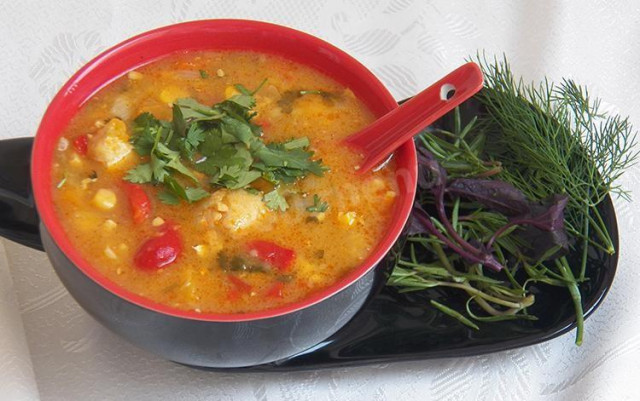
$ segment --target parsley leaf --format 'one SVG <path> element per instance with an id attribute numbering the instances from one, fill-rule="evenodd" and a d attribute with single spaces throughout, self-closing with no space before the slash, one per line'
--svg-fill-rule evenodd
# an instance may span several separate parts
<path id="1" fill-rule="evenodd" d="M 314 194 L 313 201 L 314 202 L 312 206 L 306 208 L 307 211 L 320 213 L 325 212 L 328 208 L 328 203 L 324 201 L 321 201 L 320 195 Z"/>
<path id="2" fill-rule="evenodd" d="M 296 138 L 288 141 L 283 144 L 283 148 L 286 150 L 290 150 L 304 148 L 308 147 L 310 144 L 309 139 L 306 137 L 302 137 L 300 138 Z"/>
<path id="3" fill-rule="evenodd" d="M 204 70 L 200 69 L 202 70 L 199 70 L 199 73 L 202 79 L 206 79 L 209 78 L 209 74 Z"/>
<path id="4" fill-rule="evenodd" d="M 137 166 L 133 169 L 129 170 L 125 176 L 124 179 L 130 182 L 139 184 L 148 183 L 152 181 L 153 171 L 151 166 L 148 162 Z"/>
<path id="5" fill-rule="evenodd" d="M 158 197 L 162 203 L 170 205 L 177 205 L 180 203 L 180 199 L 174 194 L 170 192 L 166 191 L 165 191 L 158 194 Z"/>
<path id="6" fill-rule="evenodd" d="M 322 176 L 325 170 L 322 165 L 322 160 L 311 160 L 312 153 L 299 148 L 287 150 L 283 144 L 271 143 L 255 150 L 255 154 L 264 164 L 268 168 L 278 168 L 300 170 L 310 172 L 318 176 Z"/>
<path id="7" fill-rule="evenodd" d="M 283 212 L 287 210 L 289 206 L 286 200 L 280 193 L 277 188 L 269 192 L 263 196 L 263 200 L 268 208 L 272 210 L 279 210 Z"/>
<path id="8" fill-rule="evenodd" d="M 124 178 L 126 181 L 143 184 L 144 183 L 163 184 L 166 190 L 159 195 L 161 201 L 170 204 L 176 204 L 181 198 L 191 202 L 201 199 L 210 194 L 202 188 L 185 188 L 171 175 L 175 172 L 187 177 L 197 183 L 199 179 L 180 160 L 180 152 L 170 148 L 174 134 L 182 132 L 180 135 L 184 136 L 186 125 L 179 108 L 173 107 L 173 124 L 158 120 L 152 115 L 148 113 L 144 113 L 134 120 L 134 135 L 131 140 L 137 152 L 144 156 L 149 155 L 149 163 L 143 163 L 128 171 Z M 190 139 L 190 145 L 196 142 L 193 132 Z M 185 142 L 187 144 L 187 139 L 183 138 Z"/>
<path id="9" fill-rule="evenodd" d="M 207 121 L 219 119 L 225 114 L 213 108 L 206 106 L 191 98 L 184 98 L 176 101 L 176 104 L 182 113 L 184 119 L 190 122 L 199 121 Z"/>
<path id="10" fill-rule="evenodd" d="M 240 120 L 226 116 L 222 118 L 222 129 L 223 131 L 232 135 L 239 141 L 243 143 L 248 147 L 256 140 L 259 140 L 254 134 L 249 124 Z"/>
<path id="11" fill-rule="evenodd" d="M 183 138 L 180 145 L 183 153 L 189 160 L 193 160 L 195 152 L 200 144 L 205 140 L 206 136 L 206 131 L 198 124 L 192 124 L 186 134 L 185 138 Z"/>
<path id="12" fill-rule="evenodd" d="M 189 202 L 195 202 L 199 200 L 203 199 L 209 196 L 210 194 L 209 192 L 201 188 L 195 188 L 187 187 L 185 190 L 186 197 Z"/>
<path id="13" fill-rule="evenodd" d="M 172 122 L 173 128 L 175 133 L 180 136 L 184 136 L 186 131 L 186 123 L 181 110 L 178 105 L 174 104 L 172 107 L 173 118 Z"/>
<path id="14" fill-rule="evenodd" d="M 163 127 L 162 123 L 151 114 L 149 113 L 143 113 L 134 120 L 134 126 L 133 131 L 134 135 L 131 140 L 135 150 L 139 155 L 144 156 L 149 155 L 154 147 L 156 142 L 156 138 L 158 131 L 162 131 Z"/>

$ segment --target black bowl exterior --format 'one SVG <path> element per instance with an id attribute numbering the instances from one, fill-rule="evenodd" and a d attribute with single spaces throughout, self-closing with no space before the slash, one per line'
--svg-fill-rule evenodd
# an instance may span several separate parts
<path id="1" fill-rule="evenodd" d="M 30 179 L 30 160 L 33 138 L 15 138 L 0 140 L 0 236 L 38 250 L 43 250 L 39 234 L 39 219 L 36 209 Z"/>
<path id="2" fill-rule="evenodd" d="M 41 235 L 45 249 L 56 272 L 71 295 L 88 313 L 105 326 L 139 347 L 173 361 L 193 366 L 217 368 L 243 367 L 268 363 L 295 355 L 321 342 L 339 330 L 360 310 L 372 291 L 374 280 L 375 268 L 343 290 L 320 302 L 295 312 L 271 318 L 239 322 L 215 322 L 181 318 L 160 313 L 139 306 L 118 297 L 89 278 L 67 258 L 53 241 L 45 227 L 41 224 Z"/>

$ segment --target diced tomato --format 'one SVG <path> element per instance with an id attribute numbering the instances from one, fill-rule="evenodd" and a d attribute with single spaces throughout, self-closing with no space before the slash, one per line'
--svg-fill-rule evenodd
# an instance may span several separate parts
<path id="1" fill-rule="evenodd" d="M 76 137 L 73 141 L 73 147 L 75 151 L 79 154 L 83 156 L 87 154 L 88 148 L 88 139 L 87 135 L 83 135 Z"/>
<path id="2" fill-rule="evenodd" d="M 240 293 L 248 293 L 250 292 L 252 288 L 251 286 L 241 279 L 233 275 L 228 275 L 228 277 L 229 281 L 233 284 L 234 288 L 235 289 Z"/>
<path id="3" fill-rule="evenodd" d="M 262 261 L 281 271 L 287 271 L 293 263 L 296 255 L 294 251 L 280 246 L 272 242 L 261 240 L 256 240 L 248 242 L 247 249 L 250 255 L 256 257 Z"/>
<path id="4" fill-rule="evenodd" d="M 239 299 L 241 295 L 239 291 L 234 287 L 230 288 L 229 288 L 227 292 L 227 297 L 229 301 L 236 301 Z"/>
<path id="5" fill-rule="evenodd" d="M 276 282 L 269 288 L 265 294 L 268 297 L 276 298 L 280 298 L 283 296 L 282 291 L 284 286 L 284 282 Z"/>
<path id="6" fill-rule="evenodd" d="M 170 227 L 159 236 L 151 238 L 145 241 L 138 250 L 134 257 L 134 262 L 137 267 L 143 270 L 153 270 L 161 268 L 174 262 L 178 257 L 182 250 L 182 241 L 178 232 Z"/>
<path id="7" fill-rule="evenodd" d="M 263 129 L 267 129 L 270 128 L 271 124 L 268 120 L 258 120 L 257 122 L 256 120 L 256 125 L 258 125 L 262 127 Z"/>
<path id="8" fill-rule="evenodd" d="M 145 221 L 151 214 L 151 202 L 148 196 L 141 186 L 129 183 L 125 183 L 125 190 L 126 190 L 130 206 L 134 223 L 139 224 Z"/>

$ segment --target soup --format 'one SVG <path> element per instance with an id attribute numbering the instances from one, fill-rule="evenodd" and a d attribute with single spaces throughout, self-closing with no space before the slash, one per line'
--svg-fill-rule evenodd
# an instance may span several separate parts
<path id="1" fill-rule="evenodd" d="M 107 278 L 131 292 L 174 308 L 213 313 L 237 313 L 264 310 L 298 301 L 332 284 L 364 261 L 389 226 L 397 192 L 394 161 L 377 171 L 357 175 L 359 157 L 341 144 L 342 139 L 371 123 L 374 118 L 361 101 L 347 88 L 311 68 L 276 56 L 240 51 L 180 53 L 152 63 L 114 81 L 91 98 L 69 124 L 58 143 L 52 168 L 54 205 L 67 235 L 84 257 Z"/>

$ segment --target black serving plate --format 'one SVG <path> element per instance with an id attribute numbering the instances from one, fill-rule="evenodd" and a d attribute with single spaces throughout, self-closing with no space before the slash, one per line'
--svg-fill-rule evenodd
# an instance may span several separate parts
<path id="1" fill-rule="evenodd" d="M 285 371 L 352 366 L 375 363 L 480 355 L 538 344 L 569 332 L 576 327 L 574 307 L 567 289 L 542 285 L 529 286 L 537 301 L 528 311 L 538 317 L 537 321 L 517 320 L 487 323 L 476 322 L 481 329 L 476 331 L 441 313 L 429 305 L 429 299 L 441 300 L 446 299 L 446 304 L 463 308 L 465 299 L 452 299 L 451 294 L 438 288 L 409 293 L 399 293 L 395 288 L 384 286 L 394 259 L 390 255 L 379 268 L 377 291 L 358 314 L 342 329 L 334 335 L 311 349 L 289 358 L 263 365 L 234 369 L 242 371 Z M 595 311 L 604 299 L 613 281 L 616 270 L 618 257 L 618 232 L 615 212 L 610 196 L 598 208 L 611 236 L 616 253 L 611 255 L 592 247 L 588 249 L 587 280 L 580 286 L 585 319 Z M 479 103 L 472 99 L 460 106 L 463 125 L 479 112 Z M 433 125 L 451 131 L 453 123 L 453 113 L 449 113 Z M 568 256 L 570 263 L 578 263 L 582 250 L 578 248 Z"/>
<path id="2" fill-rule="evenodd" d="M 576 327 L 572 301 L 566 289 L 542 285 L 530 287 L 536 298 L 536 303 L 528 310 L 539 318 L 535 321 L 519 320 L 478 324 L 480 331 L 472 330 L 429 306 L 429 299 L 447 299 L 447 304 L 455 306 L 455 301 L 446 293 L 439 289 L 403 294 L 385 284 L 392 261 L 389 255 L 377 269 L 376 290 L 363 308 L 349 323 L 333 336 L 308 350 L 292 357 L 267 364 L 226 370 L 243 371 L 289 371 L 351 366 L 375 363 L 478 355 L 537 344 L 567 333 Z M 32 247 L 42 249 L 37 228 L 38 222 L 29 185 L 29 162 L 32 138 L 0 141 L 0 165 L 8 167 L 0 172 L 0 188 L 9 189 L 5 193 L 0 190 L 0 235 Z M 581 286 L 585 317 L 591 315 L 602 302 L 613 281 L 617 264 L 617 253 L 612 256 L 590 247 L 588 254 L 587 279 Z M 618 234 L 615 213 L 611 200 L 607 198 L 598 208 L 618 251 Z M 461 105 L 463 120 L 469 120 L 478 110 L 478 105 L 473 99 Z M 434 125 L 450 129 L 452 115 L 446 115 Z M 577 260 L 582 252 L 579 248 L 568 258 Z"/>

